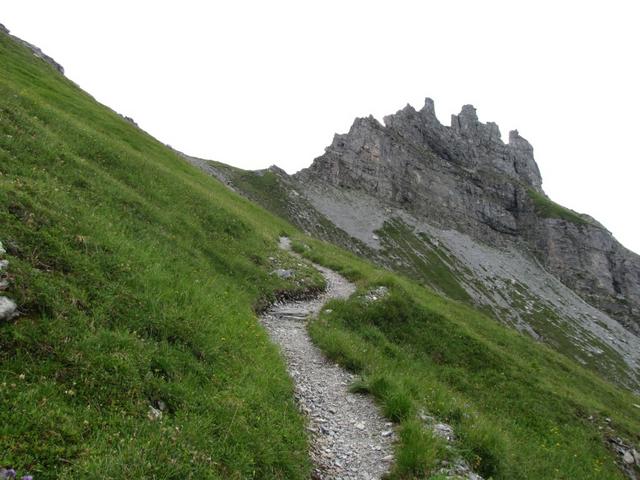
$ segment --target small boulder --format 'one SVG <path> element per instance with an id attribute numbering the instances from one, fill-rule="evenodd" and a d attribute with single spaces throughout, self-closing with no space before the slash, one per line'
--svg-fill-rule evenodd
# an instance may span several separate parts
<path id="1" fill-rule="evenodd" d="M 0 321 L 10 320 L 16 315 L 17 305 L 12 300 L 4 296 L 0 296 Z"/>
<path id="2" fill-rule="evenodd" d="M 635 459 L 633 454 L 632 452 L 628 450 L 629 451 L 624 452 L 623 459 L 624 463 L 628 465 L 631 465 L 635 463 Z"/>
<path id="3" fill-rule="evenodd" d="M 374 302 L 381 299 L 385 298 L 389 293 L 389 289 L 384 286 L 379 286 L 367 292 L 365 296 L 365 301 L 368 303 Z"/>
<path id="4" fill-rule="evenodd" d="M 149 411 L 148 409 L 147 417 L 152 421 L 161 420 L 163 415 L 162 411 L 152 406 L 149 406 Z"/>
<path id="5" fill-rule="evenodd" d="M 435 434 L 440 437 L 448 441 L 454 441 L 455 437 L 453 429 L 450 425 L 442 423 L 437 423 L 432 427 Z"/>
<path id="6" fill-rule="evenodd" d="M 288 279 L 294 276 L 294 274 L 293 270 L 285 269 L 277 269 L 273 271 L 272 270 L 271 274 L 283 279 Z"/>

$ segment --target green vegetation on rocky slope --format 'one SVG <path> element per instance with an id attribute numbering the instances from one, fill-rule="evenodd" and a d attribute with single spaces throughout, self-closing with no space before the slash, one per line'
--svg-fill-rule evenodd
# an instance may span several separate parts
<path id="1" fill-rule="evenodd" d="M 371 259 L 376 256 L 376 251 L 370 248 L 362 242 L 350 236 L 312 206 L 308 200 L 283 179 L 284 172 L 278 172 L 270 169 L 258 171 L 247 171 L 214 161 L 203 161 L 211 168 L 222 174 L 238 192 L 275 214 L 287 220 L 304 232 L 316 238 L 328 241 L 340 247 L 349 249 L 363 257 Z"/>
<path id="2" fill-rule="evenodd" d="M 561 219 L 580 225 L 585 225 L 590 223 L 590 222 L 577 213 L 554 202 L 542 194 L 531 189 L 528 189 L 528 194 L 533 201 L 537 212 L 542 218 L 554 218 Z"/>
<path id="3" fill-rule="evenodd" d="M 404 278 L 377 270 L 358 258 L 316 241 L 308 241 L 301 238 L 293 246 L 308 258 L 337 270 L 358 283 L 360 291 L 349 300 L 331 302 L 310 328 L 313 339 L 334 359 L 363 377 L 357 389 L 373 393 L 389 417 L 400 422 L 401 440 L 394 478 L 428 477 L 435 469 L 444 451 L 446 456 L 462 455 L 486 478 L 502 479 L 523 478 L 537 479 L 546 478 L 587 479 L 624 478 L 616 464 L 621 458 L 607 449 L 608 439 L 618 435 L 637 445 L 640 440 L 640 413 L 638 397 L 608 383 L 557 352 L 497 323 L 493 319 L 466 305 L 449 300 Z M 441 449 L 419 424 L 420 412 L 426 412 L 452 425 L 458 437 L 457 450 L 453 452 Z M 390 292 L 374 301 L 367 300 L 365 293 L 381 285 L 386 286 Z"/>
<path id="4" fill-rule="evenodd" d="M 397 259 L 396 269 L 419 281 L 427 282 L 428 286 L 443 292 L 449 297 L 455 300 L 471 303 L 471 298 L 454 274 L 451 264 L 455 262 L 454 258 L 447 253 L 424 234 L 417 234 L 407 225 L 399 219 L 393 219 L 384 223 L 382 229 L 376 231 L 386 254 Z"/>
<path id="5" fill-rule="evenodd" d="M 624 358 L 624 352 L 611 347 L 603 337 L 591 330 L 577 314 L 576 299 L 571 295 L 561 307 L 557 303 L 564 294 L 550 288 L 540 279 L 524 275 L 521 263 L 508 256 L 498 260 L 492 265 L 490 260 L 481 266 L 465 265 L 465 257 L 459 257 L 447 247 L 447 243 L 417 228 L 389 211 L 385 211 L 386 217 L 381 227 L 371 233 L 381 248 L 376 249 L 350 236 L 325 217 L 299 191 L 305 187 L 277 169 L 258 171 L 246 171 L 216 162 L 201 161 L 206 165 L 205 171 L 214 170 L 237 191 L 276 214 L 285 218 L 313 237 L 333 243 L 385 268 L 410 277 L 415 281 L 449 297 L 483 311 L 499 321 L 519 329 L 525 325 L 536 337 L 568 357 L 581 363 L 614 383 L 634 389 L 638 388 L 637 372 Z M 578 215 L 552 202 L 546 197 L 531 190 L 532 195 L 537 195 L 540 205 L 546 205 L 546 212 L 541 218 L 573 215 L 582 220 Z M 599 326 L 603 328 L 602 335 L 609 335 L 610 331 L 606 323 L 600 321 Z M 373 215 L 371 222 L 378 222 L 379 218 Z M 328 188 L 327 195 L 331 198 L 332 192 Z M 512 269 L 503 269 L 511 263 Z M 573 316 L 565 315 L 569 310 Z"/>

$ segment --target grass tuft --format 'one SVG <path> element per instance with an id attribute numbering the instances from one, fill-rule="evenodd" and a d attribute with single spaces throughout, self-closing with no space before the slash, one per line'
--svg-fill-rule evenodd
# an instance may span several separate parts
<path id="1" fill-rule="evenodd" d="M 534 203 L 537 213 L 544 218 L 555 218 L 565 220 L 578 225 L 587 225 L 592 223 L 577 213 L 552 201 L 544 195 L 531 189 L 528 189 L 528 194 Z"/>

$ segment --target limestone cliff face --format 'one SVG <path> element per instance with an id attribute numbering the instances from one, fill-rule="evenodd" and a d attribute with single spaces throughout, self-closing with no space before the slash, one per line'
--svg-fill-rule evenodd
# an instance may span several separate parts
<path id="1" fill-rule="evenodd" d="M 597 225 L 577 225 L 563 220 L 547 218 L 543 219 L 538 218 L 532 229 L 524 233 L 539 258 L 547 269 L 580 295 L 584 300 L 606 312 L 635 334 L 640 334 L 640 257 L 619 244 L 607 230 Z"/>
<path id="2" fill-rule="evenodd" d="M 589 303 L 611 315 L 632 332 L 640 333 L 640 257 L 619 244 L 605 228 L 589 217 L 566 210 L 550 201 L 543 192 L 541 175 L 534 158 L 532 145 L 515 131 L 510 131 L 508 144 L 503 142 L 497 124 L 479 122 L 474 106 L 465 105 L 459 115 L 452 115 L 451 127 L 443 126 L 435 116 L 433 101 L 429 98 L 419 112 L 409 105 L 395 114 L 384 118 L 384 126 L 372 117 L 356 119 L 348 133 L 336 136 L 323 155 L 314 160 L 313 165 L 293 176 L 298 183 L 309 186 L 326 184 L 344 190 L 361 191 L 391 205 L 401 208 L 439 228 L 458 231 L 491 246 L 514 247 L 531 256 Z"/>
<path id="3" fill-rule="evenodd" d="M 541 193 L 541 177 L 533 157 L 533 148 L 516 132 L 512 132 L 509 144 L 503 144 L 497 125 L 480 123 L 472 106 L 464 106 L 460 115 L 452 117 L 452 128 L 440 124 L 434 114 L 432 101 L 428 99 L 423 110 L 417 111 L 409 105 L 394 115 L 385 117 L 383 125 L 372 117 L 357 119 L 347 135 L 336 135 L 333 142 L 324 155 L 316 159 L 311 167 L 298 173 L 295 177 L 303 181 L 324 181 L 340 187 L 361 189 L 384 200 L 401 205 L 430 219 L 441 226 L 471 232 L 500 241 L 503 235 L 516 235 L 518 228 L 516 215 L 520 198 L 527 196 L 527 187 Z"/>

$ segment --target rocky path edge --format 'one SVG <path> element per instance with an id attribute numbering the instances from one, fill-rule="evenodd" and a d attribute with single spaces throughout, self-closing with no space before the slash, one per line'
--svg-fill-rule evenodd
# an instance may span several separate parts
<path id="1" fill-rule="evenodd" d="M 388 472 L 393 462 L 393 444 L 396 437 L 392 423 L 386 420 L 370 397 L 350 392 L 349 388 L 356 377 L 328 359 L 312 342 L 306 327 L 308 319 L 319 313 L 323 305 L 331 299 L 348 298 L 355 290 L 355 286 L 337 273 L 318 265 L 314 265 L 326 279 L 327 285 L 326 291 L 314 299 L 299 301 L 288 301 L 276 304 L 262 314 L 260 319 L 272 339 L 280 348 L 287 364 L 288 371 L 294 381 L 296 398 L 301 409 L 307 418 L 307 428 L 310 434 L 310 455 L 314 465 L 312 478 L 331 480 L 368 480 L 379 479 Z M 283 237 L 280 241 L 281 249 L 290 250 L 289 238 Z"/>

